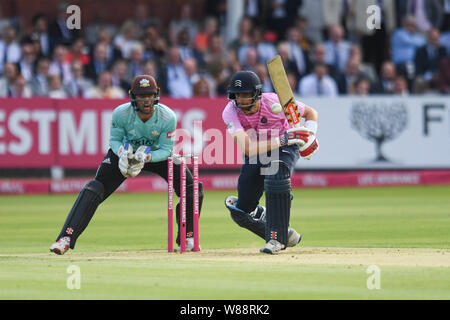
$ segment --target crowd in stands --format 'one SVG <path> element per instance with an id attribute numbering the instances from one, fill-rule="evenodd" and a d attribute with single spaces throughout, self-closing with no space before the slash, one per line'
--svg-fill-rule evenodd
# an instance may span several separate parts
<path id="1" fill-rule="evenodd" d="M 150 74 L 156 78 L 161 88 L 161 94 L 177 98 L 189 98 L 195 96 L 212 97 L 226 94 L 229 81 L 234 72 L 241 70 L 253 70 L 262 79 L 264 93 L 273 91 L 265 63 L 277 54 L 281 56 L 294 92 L 303 96 L 367 95 L 376 94 L 449 94 L 450 87 L 450 0 L 245 0 L 244 15 L 239 24 L 238 37 L 226 44 L 225 23 L 226 1 L 206 1 L 213 10 L 206 10 L 205 17 L 200 20 L 193 19 L 191 3 L 185 2 L 167 26 L 156 17 L 152 16 L 150 8 L 144 4 L 136 5 L 136 14 L 119 25 L 97 22 L 84 26 L 79 30 L 69 30 L 66 25 L 66 4 L 59 5 L 57 18 L 52 22 L 46 15 L 37 13 L 32 17 L 32 32 L 23 32 L 19 18 L 0 17 L 0 97 L 103 98 L 127 98 L 131 80 L 138 74 Z M 367 9 L 370 3 L 377 3 L 381 11 L 379 28 L 369 29 Z"/>

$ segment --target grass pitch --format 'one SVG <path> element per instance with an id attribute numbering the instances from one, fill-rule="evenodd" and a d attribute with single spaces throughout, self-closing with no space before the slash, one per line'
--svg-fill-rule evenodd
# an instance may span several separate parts
<path id="1" fill-rule="evenodd" d="M 290 225 L 304 235 L 300 245 L 273 256 L 259 254 L 264 241 L 234 224 L 223 204 L 225 197 L 235 192 L 206 191 L 200 222 L 200 235 L 202 251 L 198 253 L 167 254 L 167 195 L 162 193 L 154 194 L 114 194 L 100 206 L 89 226 L 78 240 L 76 249 L 58 257 L 47 250 L 58 234 L 77 195 L 23 196 L 0 196 L 0 299 L 261 299 L 450 299 L 450 186 L 416 187 L 317 189 L 295 189 Z M 74 266 L 79 269 L 80 289 L 70 289 L 70 269 Z M 368 270 L 369 265 L 379 269 L 379 289 L 369 289 L 372 275 Z"/>

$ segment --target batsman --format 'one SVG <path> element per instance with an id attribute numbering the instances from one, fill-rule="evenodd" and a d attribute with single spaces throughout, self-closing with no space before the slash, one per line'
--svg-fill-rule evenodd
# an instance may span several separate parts
<path id="1" fill-rule="evenodd" d="M 130 102 L 121 105 L 114 109 L 112 117 L 110 132 L 110 148 L 100 165 L 93 180 L 89 181 L 80 192 L 68 215 L 55 243 L 51 245 L 50 251 L 60 255 L 75 247 L 76 242 L 91 220 L 98 206 L 105 200 L 128 178 L 136 177 L 142 170 L 158 174 L 167 181 L 168 177 L 168 158 L 172 152 L 177 121 L 175 113 L 167 106 L 159 102 L 159 96 L 160 90 L 155 79 L 148 75 L 139 75 L 133 79 L 130 91 Z M 193 202 L 194 186 L 192 173 L 187 168 L 186 175 L 186 251 L 192 251 L 194 246 L 193 229 Z M 180 197 L 180 165 L 175 163 L 173 168 L 175 193 Z M 176 209 L 176 218 L 178 225 L 178 233 L 176 241 L 180 245 L 179 223 L 180 219 L 180 206 L 178 202 Z M 200 213 L 203 198 L 203 185 L 199 182 L 198 199 Z"/>
<path id="2" fill-rule="evenodd" d="M 292 126 L 282 111 L 279 97 L 274 93 L 262 93 L 261 81 L 255 73 L 250 71 L 240 71 L 232 76 L 228 91 L 229 102 L 222 113 L 222 117 L 229 132 L 244 153 L 244 163 L 241 168 L 237 188 L 238 196 L 230 196 L 226 198 L 225 204 L 229 211 L 234 222 L 265 240 L 265 246 L 259 251 L 263 253 L 275 254 L 288 247 L 295 247 L 301 240 L 301 235 L 295 230 L 289 227 L 291 204 L 292 199 L 291 190 L 291 178 L 296 162 L 302 157 L 309 160 L 317 152 L 319 147 L 316 136 L 318 117 L 318 112 L 296 100 L 299 115 L 305 119 L 305 124 Z M 260 206 L 259 201 L 264 192 L 266 199 L 266 206 Z"/>

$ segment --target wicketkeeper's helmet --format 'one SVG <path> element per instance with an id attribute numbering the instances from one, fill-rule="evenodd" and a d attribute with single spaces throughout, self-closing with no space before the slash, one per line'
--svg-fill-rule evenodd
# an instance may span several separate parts
<path id="1" fill-rule="evenodd" d="M 258 76 L 254 72 L 250 71 L 240 71 L 235 73 L 232 78 L 229 85 L 228 92 L 228 98 L 235 101 L 237 93 L 253 93 L 253 99 L 252 106 L 255 101 L 261 99 L 262 91 L 262 85 L 260 80 Z"/>
<path id="2" fill-rule="evenodd" d="M 136 102 L 136 96 L 141 95 L 155 95 L 154 101 L 153 105 L 157 104 L 159 101 L 160 88 L 158 86 L 156 80 L 152 76 L 148 75 L 139 75 L 134 78 L 131 85 L 131 89 L 129 91 L 130 100 L 132 105 L 135 109 L 135 111 L 137 107 Z"/>

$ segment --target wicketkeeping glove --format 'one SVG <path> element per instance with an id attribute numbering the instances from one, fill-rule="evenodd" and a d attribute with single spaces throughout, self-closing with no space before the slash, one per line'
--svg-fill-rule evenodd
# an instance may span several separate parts
<path id="1" fill-rule="evenodd" d="M 301 146 L 308 142 L 308 139 L 311 134 L 311 133 L 307 128 L 303 127 L 293 127 L 295 128 L 291 128 L 285 132 L 281 137 L 280 135 L 279 142 L 280 146 L 283 146 L 297 144 Z"/>
<path id="2" fill-rule="evenodd" d="M 121 172 L 124 177 L 128 177 L 129 176 L 127 172 L 128 171 L 129 163 L 128 159 L 134 158 L 133 157 L 133 149 L 130 143 L 129 142 L 125 142 L 125 144 L 119 147 L 118 151 L 118 155 L 119 159 L 118 166 Z"/>
<path id="3" fill-rule="evenodd" d="M 128 175 L 132 177 L 136 177 L 140 172 L 144 166 L 147 161 L 148 163 L 151 159 L 151 147 L 147 146 L 140 146 L 136 151 L 127 172 L 128 172 Z"/>

